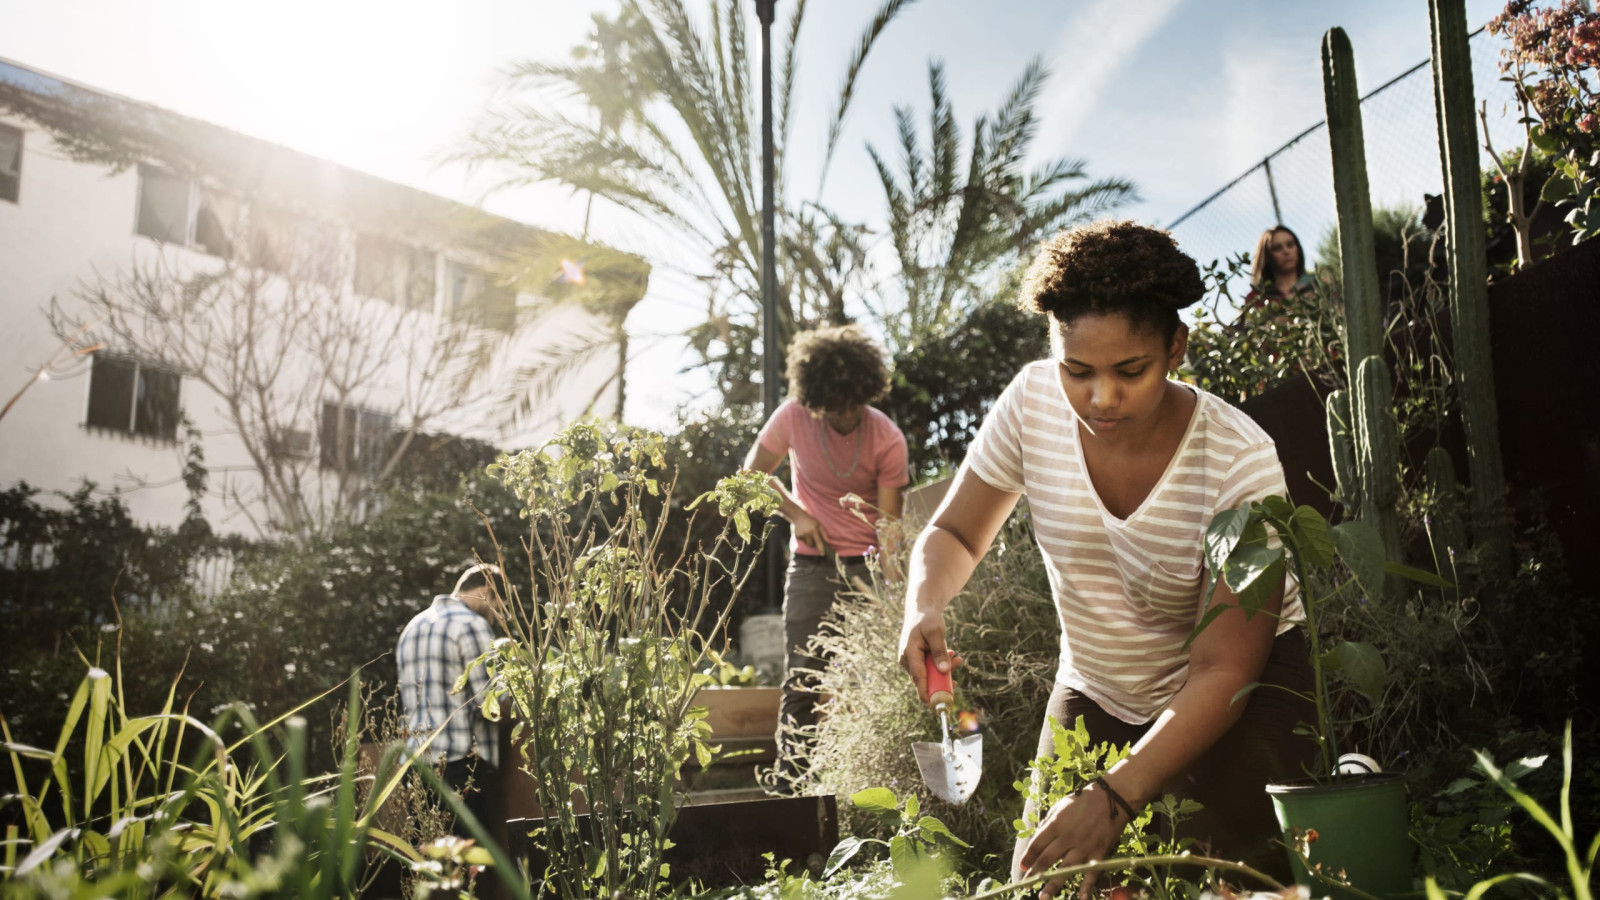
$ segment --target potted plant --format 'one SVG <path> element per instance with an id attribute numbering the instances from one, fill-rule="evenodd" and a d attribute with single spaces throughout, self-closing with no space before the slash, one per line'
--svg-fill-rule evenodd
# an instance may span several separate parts
<path id="1" fill-rule="evenodd" d="M 1403 775 L 1342 765 L 1333 712 L 1337 692 L 1352 690 L 1377 703 L 1387 679 L 1382 656 L 1372 644 L 1350 640 L 1325 645 L 1317 624 L 1324 605 L 1355 589 L 1369 602 L 1382 602 L 1388 578 L 1399 577 L 1434 586 L 1448 586 L 1443 578 L 1388 560 L 1379 530 L 1358 519 L 1332 525 L 1315 509 L 1274 496 L 1219 513 L 1206 530 L 1205 555 L 1212 585 L 1197 633 L 1232 605 L 1212 603 L 1217 584 L 1227 583 L 1247 616 L 1256 615 L 1291 573 L 1298 584 L 1310 650 L 1317 721 L 1303 725 L 1320 749 L 1316 767 L 1304 780 L 1268 786 L 1299 883 L 1348 898 L 1359 896 L 1341 889 L 1340 880 L 1374 896 L 1389 896 L 1411 890 L 1407 808 Z"/>

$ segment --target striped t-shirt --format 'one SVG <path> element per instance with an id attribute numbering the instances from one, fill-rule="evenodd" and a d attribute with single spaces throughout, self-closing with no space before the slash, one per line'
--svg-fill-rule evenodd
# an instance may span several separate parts
<path id="1" fill-rule="evenodd" d="M 1063 630 L 1056 682 L 1082 692 L 1108 712 L 1129 723 L 1149 722 L 1187 681 L 1188 654 L 1182 647 L 1196 623 L 1204 597 L 1203 537 L 1214 515 L 1250 500 L 1288 493 L 1272 439 L 1251 418 L 1213 395 L 1196 389 L 1197 405 L 1175 457 L 1142 504 L 1124 521 L 1106 510 L 1089 478 L 1081 454 L 1078 423 L 1061 385 L 1057 360 L 1043 360 L 1029 364 L 1011 383 L 988 414 L 965 460 L 975 474 L 995 489 L 1026 494 Z M 1304 618 L 1295 584 L 1288 578 L 1280 634 Z"/>

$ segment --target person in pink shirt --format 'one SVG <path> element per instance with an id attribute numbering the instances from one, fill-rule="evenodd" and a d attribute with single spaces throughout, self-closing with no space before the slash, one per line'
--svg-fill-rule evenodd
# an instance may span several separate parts
<path id="1" fill-rule="evenodd" d="M 892 548 L 893 536 L 878 527 L 900 516 L 903 491 L 909 480 L 907 442 L 890 417 L 869 405 L 888 393 L 889 376 L 882 349 L 856 325 L 803 331 L 792 339 L 787 358 L 788 397 L 765 424 L 744 463 L 746 468 L 773 474 L 787 455 L 792 473 L 792 486 L 771 480 L 783 498 L 780 513 L 793 527 L 783 609 L 787 653 L 777 737 L 779 791 L 796 791 L 805 769 L 815 723 L 816 676 L 826 661 L 815 656 L 810 641 L 837 598 L 853 578 L 867 576 L 866 557 L 878 547 Z M 900 576 L 891 568 L 885 574 L 894 581 Z"/>

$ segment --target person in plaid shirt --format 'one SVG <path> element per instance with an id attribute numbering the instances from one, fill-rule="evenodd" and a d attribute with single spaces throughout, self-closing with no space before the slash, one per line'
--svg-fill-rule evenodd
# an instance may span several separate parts
<path id="1" fill-rule="evenodd" d="M 486 824 L 486 797 L 493 795 L 498 763 L 498 733 L 496 725 L 482 716 L 478 708 L 489 681 L 483 666 L 472 669 L 464 690 L 452 695 L 453 688 L 471 662 L 490 649 L 495 638 L 490 624 L 500 605 L 489 576 L 501 574 L 497 566 L 481 563 L 465 570 L 451 594 L 435 596 L 431 605 L 413 618 L 403 630 L 396 647 L 400 694 L 407 721 L 408 741 L 417 748 L 436 730 L 440 730 L 427 749 L 435 761 L 443 763 L 443 779 L 458 792 L 473 815 Z M 477 789 L 464 791 L 470 780 Z M 457 823 L 457 833 L 466 836 L 465 830 Z"/>

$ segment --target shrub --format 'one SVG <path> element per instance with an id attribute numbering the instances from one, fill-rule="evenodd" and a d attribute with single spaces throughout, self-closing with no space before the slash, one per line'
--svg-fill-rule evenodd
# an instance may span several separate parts
<path id="1" fill-rule="evenodd" d="M 1034 542 L 1025 505 L 1011 518 L 961 594 L 948 606 L 946 622 L 949 643 L 967 662 L 955 675 L 959 704 L 974 712 L 985 733 L 984 772 L 975 796 L 960 808 L 941 802 L 925 789 L 909 742 L 938 735 L 938 721 L 917 696 L 912 683 L 897 662 L 897 644 L 903 612 L 903 597 L 878 580 L 850 597 L 817 641 L 834 660 L 821 678 L 821 690 L 833 697 L 819 725 L 812 775 L 820 789 L 842 796 L 881 785 L 919 798 L 922 805 L 975 847 L 972 854 L 1004 878 L 1015 837 L 1010 823 L 1021 816 L 1022 799 L 1013 786 L 1032 759 L 1057 665 L 1060 627 L 1041 555 Z M 851 833 L 886 837 L 882 824 L 853 810 L 840 810 Z"/>
<path id="2" fill-rule="evenodd" d="M 1021 310 L 1006 300 L 997 300 L 974 310 L 969 317 L 945 334 L 904 349 L 893 357 L 893 384 L 882 408 L 906 434 L 913 478 L 930 475 L 960 460 L 989 407 L 1026 363 L 1048 356 L 1048 332 L 1042 316 Z"/>

